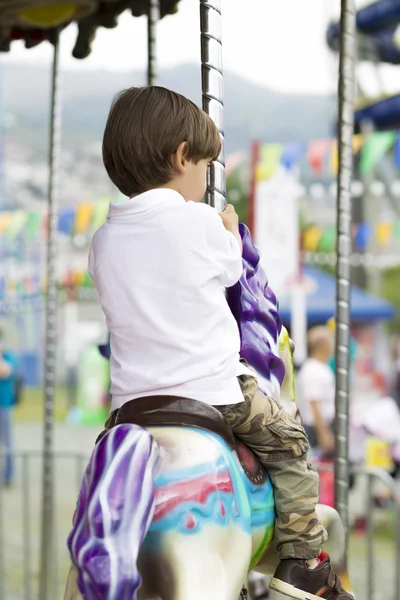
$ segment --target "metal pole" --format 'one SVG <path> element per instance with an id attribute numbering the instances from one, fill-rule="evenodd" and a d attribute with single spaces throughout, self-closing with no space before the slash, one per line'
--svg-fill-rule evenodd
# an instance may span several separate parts
<path id="1" fill-rule="evenodd" d="M 208 187 L 206 195 L 206 202 L 221 211 L 225 208 L 226 202 L 225 162 L 224 153 L 224 113 L 223 90 L 222 43 L 222 35 L 221 0 L 200 0 L 201 41 L 202 85 L 203 110 L 212 118 L 219 130 L 222 142 L 222 150 L 218 160 L 211 164 L 208 171 Z"/>
<path id="2" fill-rule="evenodd" d="M 148 62 L 147 85 L 152 86 L 157 84 L 157 59 L 156 52 L 157 48 L 156 41 L 156 30 L 157 24 L 160 19 L 160 9 L 159 0 L 150 0 L 149 4 L 148 23 Z"/>
<path id="3" fill-rule="evenodd" d="M 23 540 L 24 556 L 25 600 L 31 600 L 32 596 L 31 583 L 31 529 L 30 500 L 30 472 L 29 468 L 30 464 L 30 456 L 27 454 L 23 454 L 21 458 L 22 462 L 22 496 L 23 518 Z"/>
<path id="4" fill-rule="evenodd" d="M 367 474 L 367 532 L 367 558 L 366 562 L 367 574 L 366 572 L 367 589 L 366 600 L 374 600 L 374 552 L 373 529 L 374 504 L 373 499 L 373 474 Z"/>
<path id="5" fill-rule="evenodd" d="M 61 112 L 60 91 L 58 83 L 59 69 L 59 31 L 54 38 L 54 48 L 52 70 L 49 167 L 48 202 L 47 278 L 46 315 L 45 364 L 45 392 L 44 396 L 45 410 L 43 452 L 42 526 L 41 535 L 41 558 L 39 588 L 39 600 L 49 600 L 50 594 L 49 578 L 52 571 L 53 523 L 53 418 L 55 383 L 57 328 L 57 275 L 56 271 L 57 253 L 57 239 L 58 181 L 61 123 Z"/>
<path id="6" fill-rule="evenodd" d="M 6 572 L 5 565 L 5 553 L 4 549 L 5 547 L 4 524 L 3 520 L 4 518 L 4 492 L 3 481 L 0 480 L 0 600 L 6 600 L 6 595 L 5 572 Z M 4 456 L 0 456 L 0 466 L 3 464 Z"/>
<path id="7" fill-rule="evenodd" d="M 351 218 L 351 188 L 353 159 L 352 144 L 354 113 L 355 69 L 355 0 L 341 0 L 340 62 L 339 67 L 339 132 L 338 136 L 339 160 L 337 209 L 337 230 L 338 234 L 337 253 L 336 298 L 336 423 L 335 492 L 335 506 L 342 519 L 345 530 L 347 550 L 348 532 L 348 493 L 349 483 L 348 438 L 349 385 L 350 304 L 350 290 L 351 286 L 350 271 L 350 262 L 352 243 Z"/>

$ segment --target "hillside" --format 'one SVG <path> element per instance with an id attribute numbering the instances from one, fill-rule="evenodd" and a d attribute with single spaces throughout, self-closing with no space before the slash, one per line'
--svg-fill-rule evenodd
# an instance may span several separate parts
<path id="1" fill-rule="evenodd" d="M 252 138 L 258 138 L 265 142 L 305 141 L 330 134 L 335 110 L 334 99 L 326 96 L 282 94 L 252 84 L 227 71 L 225 78 L 226 126 L 227 152 L 247 148 Z M 140 85 L 144 83 L 144 72 L 110 72 L 98 70 L 66 71 L 62 73 L 63 101 L 63 137 L 65 146 L 71 149 L 100 140 L 108 108 L 112 98 L 117 91 L 130 85 Z M 38 66 L 4 63 L 3 86 L 4 109 L 7 116 L 7 138 L 14 143 L 23 143 L 35 148 L 35 157 L 45 152 L 47 145 L 47 126 L 50 92 L 49 88 L 50 72 L 44 65 Z M 201 103 L 200 80 L 200 68 L 193 65 L 186 65 L 161 72 L 160 83 L 184 94 L 197 103 Z"/>

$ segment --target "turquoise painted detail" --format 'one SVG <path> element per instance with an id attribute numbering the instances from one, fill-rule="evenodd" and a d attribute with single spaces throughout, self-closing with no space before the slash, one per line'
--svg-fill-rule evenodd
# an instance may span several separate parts
<path id="1" fill-rule="evenodd" d="M 161 501 L 168 501 L 168 488 L 200 479 L 208 477 L 206 475 L 229 473 L 232 484 L 232 491 L 211 490 L 203 502 L 197 501 L 184 501 L 179 503 L 165 513 L 162 518 L 153 520 L 149 532 L 156 532 L 177 531 L 183 534 L 192 535 L 198 533 L 204 524 L 213 523 L 224 528 L 233 522 L 243 529 L 249 535 L 257 529 L 264 533 L 264 539 L 269 539 L 274 527 L 275 517 L 273 490 L 269 477 L 262 486 L 257 486 L 248 480 L 241 466 L 230 449 L 224 441 L 213 433 L 201 430 L 196 430 L 202 435 L 213 441 L 219 447 L 220 455 L 216 462 L 200 464 L 193 468 L 177 470 L 172 472 L 167 475 L 163 474 L 155 478 L 156 497 L 159 491 Z"/>

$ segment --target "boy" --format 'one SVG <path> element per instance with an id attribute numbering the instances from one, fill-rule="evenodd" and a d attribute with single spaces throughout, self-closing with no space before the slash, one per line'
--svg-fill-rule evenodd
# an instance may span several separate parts
<path id="1" fill-rule="evenodd" d="M 111 205 L 107 222 L 94 236 L 89 259 L 89 269 L 98 292 L 110 333 L 112 411 L 116 411 L 126 402 L 139 397 L 163 394 L 191 398 L 215 406 L 225 416 L 235 433 L 257 453 L 268 470 L 274 487 L 277 513 L 276 539 L 281 561 L 273 580 L 273 588 L 299 599 L 326 598 L 340 600 L 351 598 L 333 573 L 328 556 L 319 550 L 327 535 L 315 512 L 318 495 L 318 476 L 307 464 L 308 442 L 303 429 L 272 399 L 260 394 L 254 373 L 239 361 L 240 341 L 238 327 L 226 301 L 223 288 L 233 286 L 242 274 L 242 246 L 235 209 L 229 205 L 221 215 L 201 202 L 206 189 L 207 165 L 218 157 L 221 147 L 219 134 L 212 120 L 190 101 L 178 94 L 160 87 L 130 88 L 117 96 L 110 110 L 103 141 L 103 160 L 111 180 L 129 200 Z"/>

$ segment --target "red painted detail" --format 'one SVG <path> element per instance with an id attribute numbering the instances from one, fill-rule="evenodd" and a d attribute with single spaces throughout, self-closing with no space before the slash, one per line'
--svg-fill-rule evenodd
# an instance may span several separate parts
<path id="1" fill-rule="evenodd" d="M 186 517 L 186 528 L 190 530 L 194 529 L 196 525 L 196 522 L 193 516 L 189 513 Z"/>
<path id="2" fill-rule="evenodd" d="M 223 519 L 226 515 L 226 512 L 223 502 L 220 502 L 221 517 L 222 515 Z"/>
<path id="3" fill-rule="evenodd" d="M 156 503 L 155 512 L 153 520 L 156 522 L 162 519 L 170 512 L 183 502 L 189 502 L 205 504 L 210 494 L 216 492 L 233 493 L 233 487 L 231 477 L 228 471 L 225 472 L 209 474 L 192 480 L 173 483 L 162 486 L 156 489 Z"/>

